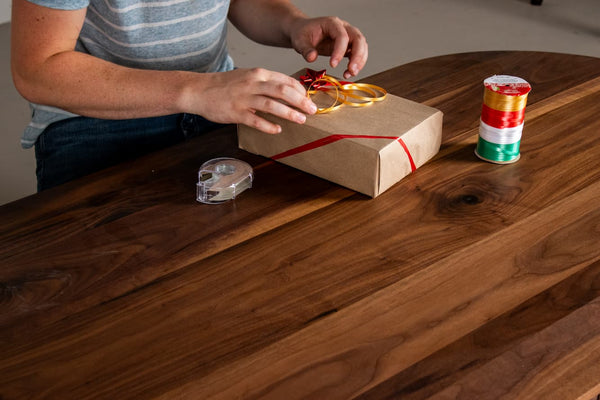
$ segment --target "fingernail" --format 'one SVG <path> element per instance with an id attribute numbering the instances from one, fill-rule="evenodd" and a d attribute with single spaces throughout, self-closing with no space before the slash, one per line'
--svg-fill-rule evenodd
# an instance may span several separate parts
<path id="1" fill-rule="evenodd" d="M 306 116 L 303 114 L 297 114 L 296 117 L 296 122 L 303 124 L 306 120 Z"/>
<path id="2" fill-rule="evenodd" d="M 353 63 L 349 67 L 350 72 L 353 74 L 357 74 L 358 72 L 358 65 Z"/>
<path id="3" fill-rule="evenodd" d="M 309 104 L 310 113 L 313 114 L 317 112 L 317 106 L 313 103 L 311 102 L 310 106 Z"/>

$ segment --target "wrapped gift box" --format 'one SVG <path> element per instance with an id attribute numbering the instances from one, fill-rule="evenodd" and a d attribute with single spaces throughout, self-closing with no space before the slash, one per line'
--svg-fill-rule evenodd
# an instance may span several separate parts
<path id="1" fill-rule="evenodd" d="M 282 126 L 282 132 L 273 136 L 243 125 L 238 125 L 238 137 L 239 147 L 252 153 L 265 156 L 375 198 L 433 157 L 439 150 L 441 142 L 443 113 L 439 110 L 402 98 L 388 94 L 384 100 L 365 107 L 344 106 L 332 112 L 307 116 L 306 124 L 298 124 L 269 115 L 263 117 Z"/>

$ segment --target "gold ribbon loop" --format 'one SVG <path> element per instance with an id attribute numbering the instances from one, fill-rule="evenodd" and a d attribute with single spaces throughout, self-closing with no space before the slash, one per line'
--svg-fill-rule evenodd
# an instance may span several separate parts
<path id="1" fill-rule="evenodd" d="M 387 91 L 379 86 L 363 83 L 340 83 L 335 77 L 324 74 L 320 77 L 318 77 L 311 82 L 307 90 L 307 96 L 309 98 L 318 92 L 322 92 L 334 98 L 334 102 L 331 106 L 318 108 L 316 114 L 327 113 L 338 109 L 345 104 L 352 107 L 365 107 L 377 102 L 384 100 L 387 95 Z"/>

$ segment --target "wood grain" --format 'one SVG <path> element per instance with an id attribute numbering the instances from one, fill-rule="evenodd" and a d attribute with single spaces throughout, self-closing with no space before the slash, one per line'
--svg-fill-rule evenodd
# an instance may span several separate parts
<path id="1" fill-rule="evenodd" d="M 282 165 L 235 149 L 235 131 L 227 128 L 213 135 L 216 154 L 244 159 L 256 168 L 255 186 L 234 201 L 217 207 L 196 204 L 194 197 L 199 154 L 194 141 L 158 153 L 0 208 L 0 391 L 0 398 L 322 398 L 417 398 L 471 396 L 484 390 L 490 398 L 516 398 L 553 393 L 559 398 L 591 398 L 599 388 L 595 367 L 599 334 L 594 320 L 598 310 L 600 165 L 599 150 L 600 59 L 533 52 L 485 52 L 441 57 L 412 63 L 369 78 L 397 94 L 444 109 L 444 145 L 436 158 L 374 200 Z M 528 105 L 520 162 L 505 166 L 482 163 L 473 154 L 481 102 L 481 80 L 502 67 L 529 80 L 534 88 Z M 490 376 L 503 376 L 494 392 L 478 381 Z"/>
<path id="2" fill-rule="evenodd" d="M 459 380 L 469 373 L 476 371 L 485 364 L 527 340 L 539 331 L 546 330 L 558 321 L 600 297 L 600 262 L 596 262 L 579 272 L 562 281 L 495 319 L 410 367 L 359 397 L 363 399 L 428 399 Z"/>
<path id="3" fill-rule="evenodd" d="M 587 305 L 575 311 L 567 317 L 536 334 L 492 360 L 477 370 L 430 398 L 435 399 L 460 399 L 509 397 L 522 399 L 559 398 L 575 398 L 588 399 L 595 394 L 600 392 L 600 332 L 600 299 L 596 299 Z"/>
<path id="4" fill-rule="evenodd" d="M 164 398 L 233 398 L 239 396 L 246 398 L 305 398 L 310 397 L 340 399 L 353 397 L 435 351 L 543 290 L 600 259 L 600 249 L 595 246 L 600 240 L 600 233 L 595 225 L 600 219 L 600 209 L 588 214 L 583 204 L 600 202 L 600 182 L 580 193 L 515 224 L 507 230 L 466 248 L 322 320 L 235 364 L 230 364 L 199 381 L 167 394 Z M 553 254 L 552 243 L 574 235 L 573 248 L 562 248 L 567 254 Z M 469 284 L 475 280 L 482 281 L 477 287 Z M 535 234 L 543 230 L 548 234 L 542 237 Z M 485 268 L 491 261 L 494 267 Z M 506 247 L 514 250 L 507 254 Z"/>

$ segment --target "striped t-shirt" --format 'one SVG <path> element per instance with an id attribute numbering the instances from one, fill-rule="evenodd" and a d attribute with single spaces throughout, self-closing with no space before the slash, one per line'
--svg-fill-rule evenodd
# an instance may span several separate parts
<path id="1" fill-rule="evenodd" d="M 76 46 L 76 50 L 128 67 L 158 70 L 184 70 L 200 72 L 221 72 L 233 69 L 233 62 L 228 54 L 226 42 L 227 17 L 229 6 L 229 0 L 28 0 L 38 5 L 63 10 L 73 10 L 87 7 L 86 17 Z M 53 107 L 31 104 L 32 112 L 32 121 L 26 128 L 21 140 L 22 147 L 32 147 L 45 128 L 51 123 L 78 115 Z"/>

